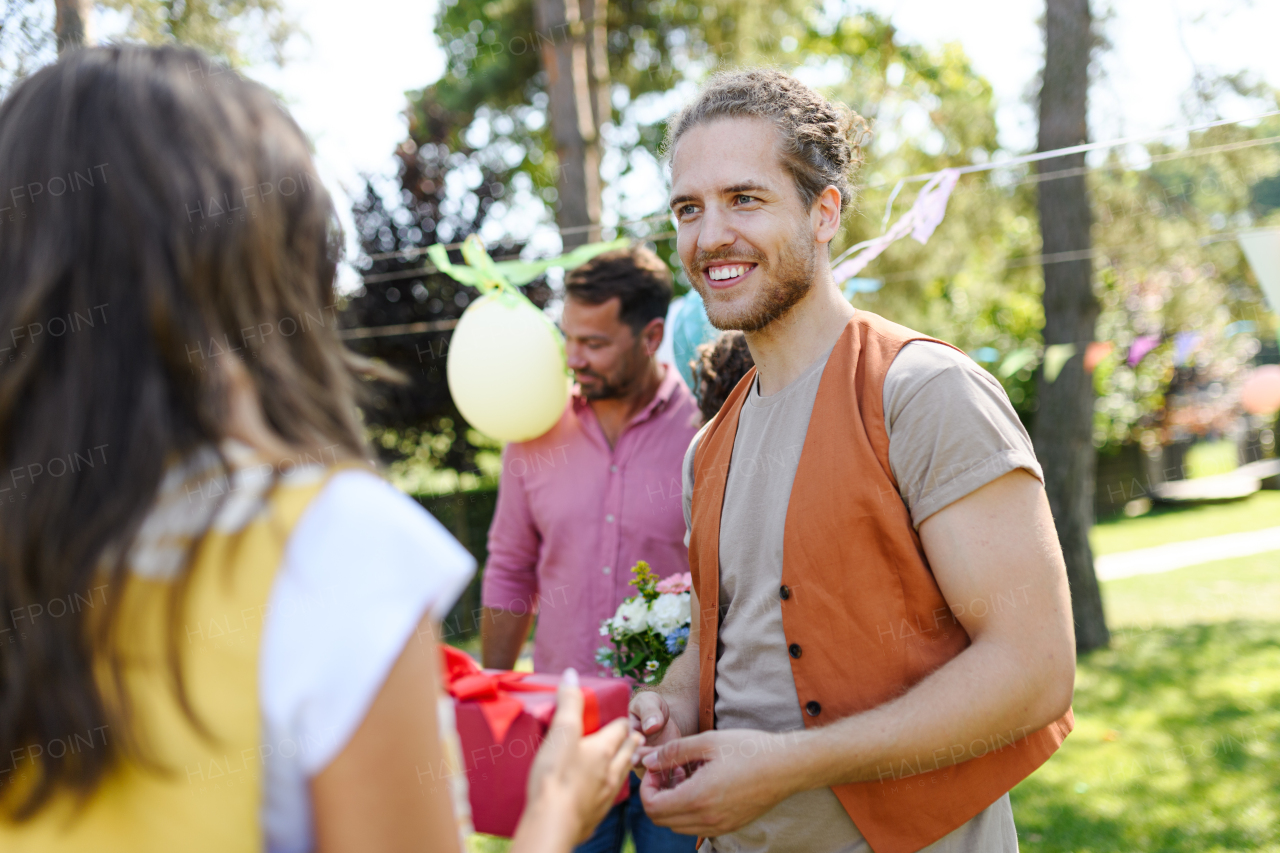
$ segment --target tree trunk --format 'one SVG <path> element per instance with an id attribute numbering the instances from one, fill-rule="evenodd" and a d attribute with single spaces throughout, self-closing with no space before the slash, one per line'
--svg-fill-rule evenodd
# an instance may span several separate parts
<path id="1" fill-rule="evenodd" d="M 1044 256 L 1051 256 L 1044 266 L 1044 345 L 1075 343 L 1076 352 L 1052 383 L 1041 373 L 1038 382 L 1038 407 L 1034 422 L 1034 445 L 1045 474 L 1046 488 L 1067 568 L 1079 652 L 1106 646 L 1110 641 L 1088 536 L 1092 522 L 1096 452 L 1092 440 L 1094 397 L 1091 377 L 1083 368 L 1083 352 L 1093 338 L 1099 307 L 1092 288 L 1092 262 L 1089 258 L 1091 215 L 1084 175 L 1048 180 L 1039 185 L 1039 208 Z M 1039 150 L 1045 151 L 1087 142 L 1087 98 L 1089 63 L 1093 40 L 1088 0 L 1046 0 L 1044 80 L 1040 98 Z M 1041 161 L 1041 174 L 1084 166 L 1084 154 Z M 1085 253 L 1084 259 L 1051 262 L 1058 253 Z"/>
<path id="2" fill-rule="evenodd" d="M 595 136 L 598 140 L 602 126 L 611 119 L 611 102 L 607 47 L 607 0 L 579 0 L 584 26 L 584 35 L 587 52 L 587 63 L 589 94 Z"/>
<path id="3" fill-rule="evenodd" d="M 599 98 L 593 98 L 593 72 L 604 66 L 604 96 L 607 100 L 607 59 L 603 56 L 604 36 L 598 33 L 604 29 L 604 2 L 571 0 L 537 0 L 536 9 L 543 64 L 547 74 L 552 131 L 559 163 L 557 221 L 562 229 L 578 229 L 562 235 L 565 250 L 599 239 L 599 229 L 585 227 L 599 224 L 601 210 L 600 163 L 598 126 Z M 589 30 L 583 18 L 592 22 Z"/>
<path id="4" fill-rule="evenodd" d="M 92 43 L 88 31 L 88 20 L 91 7 L 91 0 L 55 0 L 56 13 L 55 22 L 55 31 L 58 55 L 61 55 L 69 51 Z"/>

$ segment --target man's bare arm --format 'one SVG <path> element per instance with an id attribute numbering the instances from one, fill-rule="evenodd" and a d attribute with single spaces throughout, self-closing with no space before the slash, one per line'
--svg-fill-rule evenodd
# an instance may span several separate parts
<path id="1" fill-rule="evenodd" d="M 509 670 L 514 667 L 532 625 L 533 615 L 529 612 L 521 613 L 494 608 L 482 607 L 481 620 L 482 663 L 485 668 Z"/>
<path id="2" fill-rule="evenodd" d="M 1074 632 L 1064 564 L 1048 504 L 1041 484 L 1026 472 L 1017 469 L 926 519 L 920 530 L 922 543 L 942 592 L 973 644 L 902 696 L 868 712 L 805 733 L 796 743 L 796 764 L 803 769 L 799 790 L 903 775 L 911 766 L 922 772 L 962 761 L 990 752 L 995 738 L 1020 738 L 1060 718 L 1071 704 L 1075 670 Z"/>

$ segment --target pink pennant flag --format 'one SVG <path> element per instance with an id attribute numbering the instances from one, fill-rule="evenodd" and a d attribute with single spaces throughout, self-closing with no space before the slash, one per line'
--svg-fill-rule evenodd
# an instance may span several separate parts
<path id="1" fill-rule="evenodd" d="M 945 217 L 947 203 L 960 175 L 958 169 L 944 169 L 926 184 L 910 210 L 905 214 L 883 235 L 852 247 L 861 250 L 837 266 L 833 271 L 835 282 L 840 284 L 856 275 L 893 243 L 909 234 L 921 244 L 925 244 Z"/>
<path id="2" fill-rule="evenodd" d="M 1130 347 L 1127 359 L 1127 364 L 1131 367 L 1135 366 L 1150 352 L 1159 344 L 1161 339 L 1159 335 L 1147 335 L 1136 338 Z"/>

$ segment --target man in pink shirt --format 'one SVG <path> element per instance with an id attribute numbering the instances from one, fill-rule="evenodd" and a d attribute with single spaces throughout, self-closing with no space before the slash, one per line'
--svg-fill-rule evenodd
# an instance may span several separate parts
<path id="1" fill-rule="evenodd" d="M 567 275 L 562 322 L 569 365 L 578 385 L 560 421 L 543 437 L 506 446 L 483 583 L 482 648 L 485 667 L 512 668 L 537 611 L 539 615 L 534 651 L 535 671 L 560 672 L 569 665 L 585 673 L 596 673 L 595 651 L 603 642 L 598 628 L 634 590 L 629 569 L 645 559 L 660 577 L 689 571 L 681 499 L 681 459 L 699 424 L 697 404 L 677 371 L 654 358 L 664 333 L 664 318 L 672 291 L 670 272 L 657 256 L 643 248 L 602 254 Z"/>
<path id="2" fill-rule="evenodd" d="M 654 253 L 642 247 L 603 254 L 567 274 L 562 322 L 567 358 L 578 385 L 560 421 L 545 436 L 506 446 L 482 589 L 482 652 L 484 667 L 511 669 L 538 613 L 534 650 L 534 670 L 559 673 L 569 666 L 586 673 L 596 673 L 595 651 L 604 643 L 598 628 L 634 590 L 630 567 L 645 559 L 660 578 L 688 571 L 680 464 L 701 419 L 696 402 L 675 368 L 656 361 L 672 287 L 670 272 Z M 631 830 L 639 853 L 693 851 L 694 839 L 653 825 L 645 817 L 633 784 L 633 797 L 614 809 L 580 851 L 617 853 L 626 828 Z"/>

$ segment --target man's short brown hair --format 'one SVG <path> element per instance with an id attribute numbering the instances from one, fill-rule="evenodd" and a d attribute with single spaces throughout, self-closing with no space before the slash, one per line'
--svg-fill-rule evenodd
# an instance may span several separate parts
<path id="1" fill-rule="evenodd" d="M 854 196 L 852 177 L 863 161 L 863 149 L 870 139 L 870 131 L 866 121 L 843 104 L 832 103 L 796 79 L 776 69 L 759 68 L 716 74 L 695 101 L 685 107 L 668 125 L 664 151 L 670 158 L 680 137 L 694 126 L 723 118 L 760 118 L 773 124 L 779 131 L 783 163 L 794 179 L 803 202 L 808 209 L 828 185 L 840 191 L 842 212 L 851 206 Z"/>
<path id="2" fill-rule="evenodd" d="M 565 281 L 566 296 L 587 305 L 599 305 L 615 297 L 620 300 L 619 319 L 637 333 L 655 318 L 665 317 L 673 292 L 672 277 L 669 269 L 655 253 L 641 244 L 632 248 L 603 253 L 567 273 Z"/>

